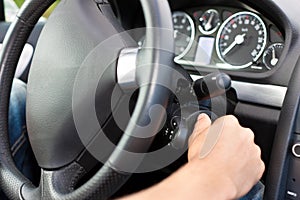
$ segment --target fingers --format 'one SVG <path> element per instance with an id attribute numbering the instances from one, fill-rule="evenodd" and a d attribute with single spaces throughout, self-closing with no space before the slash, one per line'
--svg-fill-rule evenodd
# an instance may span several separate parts
<path id="1" fill-rule="evenodd" d="M 208 116 L 202 113 L 198 118 L 191 136 L 189 139 L 189 144 L 188 159 L 190 163 L 210 163 L 207 164 L 212 172 L 217 174 L 216 177 L 225 177 L 223 186 L 224 185 L 229 188 L 225 191 L 236 191 L 230 199 L 236 199 L 247 193 L 254 184 L 258 182 L 264 172 L 265 166 L 261 158 L 261 149 L 254 143 L 254 134 L 251 129 L 242 127 L 239 123 L 236 117 L 229 115 L 219 118 L 212 124 Z M 205 159 L 199 159 L 199 156 L 207 146 L 212 148 L 205 154 Z M 213 137 L 215 133 L 219 133 L 215 135 L 220 137 Z M 227 184 L 229 179 L 232 184 Z M 222 172 L 220 176 L 220 168 Z M 217 143 L 211 143 L 215 141 Z"/>
<path id="2" fill-rule="evenodd" d="M 210 118 L 205 114 L 203 113 L 199 115 L 196 122 L 194 126 L 194 129 L 192 134 L 189 139 L 189 147 L 194 142 L 196 138 L 204 132 L 211 126 L 211 122 Z"/>

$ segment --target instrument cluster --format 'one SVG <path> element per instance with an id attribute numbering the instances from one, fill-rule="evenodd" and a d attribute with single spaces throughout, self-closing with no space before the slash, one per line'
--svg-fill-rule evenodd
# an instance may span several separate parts
<path id="1" fill-rule="evenodd" d="M 182 11 L 174 11 L 172 15 L 174 28 L 175 50 L 175 62 L 184 66 L 196 68 L 202 67 L 253 72 L 263 72 L 271 70 L 277 67 L 284 48 L 284 36 L 277 26 L 259 13 L 253 11 L 224 7 L 203 7 Z"/>

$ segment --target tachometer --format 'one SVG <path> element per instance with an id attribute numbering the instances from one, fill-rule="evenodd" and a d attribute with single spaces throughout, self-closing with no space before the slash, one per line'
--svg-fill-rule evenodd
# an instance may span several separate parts
<path id="1" fill-rule="evenodd" d="M 186 55 L 187 53 L 190 49 L 192 45 L 195 38 L 195 26 L 193 21 L 191 17 L 187 14 L 184 12 L 178 11 L 173 13 L 172 17 L 173 17 L 174 34 L 175 44 L 175 55 L 176 55 L 175 59 L 179 59 Z"/>
<path id="2" fill-rule="evenodd" d="M 265 24 L 259 16 L 251 12 L 239 12 L 227 18 L 221 26 L 218 32 L 217 37 L 216 47 L 219 58 L 233 68 L 243 68 L 247 67 L 251 65 L 259 59 L 263 52 L 266 45 L 267 39 L 267 32 Z"/>

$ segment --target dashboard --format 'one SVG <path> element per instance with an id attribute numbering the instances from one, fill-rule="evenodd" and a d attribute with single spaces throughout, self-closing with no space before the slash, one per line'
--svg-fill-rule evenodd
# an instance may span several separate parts
<path id="1" fill-rule="evenodd" d="M 293 51 L 296 47 L 297 33 L 296 27 L 298 12 L 294 7 L 281 0 L 272 1 L 268 0 L 258 2 L 246 0 L 169 0 L 170 5 L 173 18 L 174 30 L 174 37 L 176 41 L 175 62 L 187 70 L 191 74 L 196 74 L 204 75 L 218 70 L 228 74 L 233 79 L 238 81 L 279 86 L 287 86 L 298 58 L 297 51 Z M 132 31 L 137 29 L 142 30 L 145 26 L 145 22 L 142 9 L 139 0 L 114 0 L 116 5 L 115 11 L 116 15 L 121 22 L 124 29 L 134 32 L 131 36 L 137 43 L 142 43 L 145 33 Z M 235 30 L 229 34 L 223 31 L 230 27 Z M 235 37 L 239 35 L 244 37 L 238 37 L 240 44 L 235 44 Z M 254 27 L 250 20 L 254 20 Z M 257 31 L 256 29 L 257 24 L 259 26 Z M 233 48 L 225 48 L 231 46 Z M 230 24 L 235 21 L 236 23 Z"/>
<path id="2" fill-rule="evenodd" d="M 298 11 L 294 5 L 282 0 L 267 0 L 261 1 L 239 0 L 168 0 L 171 8 L 174 32 L 175 46 L 175 56 L 174 60 L 178 65 L 183 67 L 191 76 L 195 80 L 202 76 L 216 71 L 223 72 L 229 75 L 232 80 L 233 98 L 239 103 L 243 103 L 254 105 L 265 106 L 276 109 L 281 108 L 286 93 L 290 78 L 297 63 L 299 57 L 298 28 Z M 130 36 L 140 45 L 142 45 L 145 37 L 145 32 L 141 31 L 145 26 L 145 22 L 143 12 L 139 0 L 114 0 L 115 4 L 115 14 L 122 23 L 124 30 L 130 30 Z"/>
<path id="3" fill-rule="evenodd" d="M 195 80 L 202 76 L 218 71 L 228 74 L 232 80 L 232 88 L 237 100 L 255 105 L 260 105 L 269 106 L 276 109 L 281 107 L 287 90 L 287 86 L 298 58 L 296 43 L 295 24 L 291 24 L 291 20 L 296 18 L 298 11 L 292 12 L 290 6 L 283 2 L 275 2 L 267 0 L 258 2 L 243 0 L 169 0 L 173 23 L 175 47 L 174 51 L 175 55 L 174 61 L 185 69 L 191 76 Z M 121 22 L 124 29 L 129 31 L 132 38 L 137 42 L 139 46 L 143 45 L 145 34 L 144 30 L 145 22 L 139 0 L 128 0 L 126 1 L 116 0 L 118 5 L 115 12 Z"/>
<path id="4" fill-rule="evenodd" d="M 189 69 L 212 68 L 257 73 L 265 72 L 273 69 L 277 67 L 284 48 L 284 35 L 276 25 L 259 13 L 252 10 L 248 10 L 230 7 L 214 6 L 202 7 L 173 11 L 172 15 L 174 27 L 175 51 L 175 62 Z"/>
<path id="5" fill-rule="evenodd" d="M 298 11 L 295 10 L 283 0 L 267 0 L 261 1 L 239 0 L 169 0 L 172 14 L 175 44 L 175 56 L 174 61 L 188 72 L 194 80 L 212 72 L 219 71 L 228 74 L 232 80 L 232 89 L 226 93 L 226 105 L 219 105 L 226 107 L 226 113 L 235 115 L 243 126 L 251 128 L 255 132 L 257 144 L 261 147 L 263 160 L 268 168 L 272 146 L 281 108 L 287 91 L 287 86 L 299 56 L 297 34 L 297 23 L 293 23 L 293 19 L 298 19 Z M 125 30 L 133 30 L 138 29 L 138 31 L 132 31 L 131 37 L 142 46 L 146 34 L 139 30 L 145 28 L 145 22 L 139 0 L 116 0 L 119 7 L 115 10 Z M 222 100 L 215 97 L 214 102 Z"/>
<path id="6" fill-rule="evenodd" d="M 300 44 L 299 35 L 300 31 L 299 18 L 299 11 L 295 7 L 298 1 L 292 0 L 293 4 L 283 0 L 267 0 L 261 1 L 239 0 L 169 0 L 171 8 L 174 32 L 175 46 L 174 52 L 175 56 L 174 61 L 181 66 L 196 80 L 207 73 L 217 70 L 227 73 L 232 79 L 232 87 L 225 95 L 203 102 L 193 102 L 187 106 L 194 108 L 200 106 L 205 109 L 211 109 L 212 102 L 217 104 L 214 110 L 225 110 L 224 114 L 232 114 L 236 116 L 242 126 L 251 128 L 255 134 L 255 142 L 261 147 L 263 159 L 268 173 L 261 179 L 265 183 L 271 178 L 271 183 L 266 185 L 266 194 L 273 194 L 275 190 L 267 189 L 280 182 L 276 178 L 281 179 L 282 173 L 277 173 L 285 163 L 276 161 L 284 161 L 289 154 L 285 153 L 288 149 L 287 146 L 291 144 L 290 134 L 286 134 L 291 127 L 293 117 L 295 113 L 293 109 L 299 100 L 299 94 L 295 92 L 295 102 L 283 102 L 286 95 L 291 97 L 291 90 L 298 88 L 300 84 L 296 81 L 293 86 L 288 84 L 296 66 L 300 69 L 299 53 Z M 140 0 L 111 0 L 116 1 L 115 14 L 122 25 L 122 30 L 131 30 L 145 27 L 142 10 L 139 4 Z M 167 111 L 166 127 L 162 127 L 162 132 L 157 136 L 158 146 L 168 144 L 174 137 L 174 131 L 178 125 L 174 119 L 179 103 L 170 96 L 170 107 Z M 159 171 L 156 178 L 151 174 L 149 179 L 154 183 L 173 172 L 180 165 L 182 160 L 173 164 L 175 165 Z M 145 32 L 139 33 L 129 31 L 130 38 L 142 45 Z M 140 181 L 131 181 L 135 183 L 147 182 L 143 176 Z M 288 176 L 292 183 L 296 182 L 294 176 Z M 280 123 L 284 118 L 287 125 Z M 125 67 L 134 66 L 126 63 Z M 285 173 L 289 170 L 284 168 Z M 104 8 L 101 12 L 105 12 Z"/>

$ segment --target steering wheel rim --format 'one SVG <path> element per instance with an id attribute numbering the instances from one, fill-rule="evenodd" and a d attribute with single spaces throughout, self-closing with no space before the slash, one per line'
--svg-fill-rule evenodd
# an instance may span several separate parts
<path id="1" fill-rule="evenodd" d="M 11 26 L 5 39 L 1 56 L 0 93 L 1 98 L 0 105 L 0 143 L 0 156 L 1 161 L 0 166 L 0 185 L 6 194 L 10 199 L 31 199 L 35 198 L 44 199 L 107 199 L 130 175 L 130 173 L 125 173 L 119 170 L 117 162 L 123 162 L 119 160 L 118 153 L 113 153 L 109 160 L 90 180 L 74 191 L 57 191 L 52 180 L 52 175 L 47 172 L 42 170 L 40 186 L 36 188 L 33 184 L 18 171 L 14 164 L 10 150 L 8 140 L 8 109 L 11 86 L 18 60 L 23 48 L 30 33 L 39 18 L 55 0 L 33 0 L 31 1 L 26 1 L 16 19 Z M 173 44 L 172 40 L 161 40 L 162 36 L 169 38 L 174 38 L 171 31 L 166 34 L 165 29 L 172 30 L 172 22 L 170 9 L 167 0 L 140 0 L 144 11 L 147 27 L 156 27 L 155 31 L 147 30 L 146 35 L 146 41 L 139 60 L 143 65 L 153 65 L 150 71 L 151 76 L 148 81 L 155 83 L 159 79 L 165 78 L 164 82 L 169 82 L 171 85 L 171 77 L 167 78 L 159 73 L 159 65 L 169 66 L 173 61 L 173 56 L 171 53 L 165 54 L 160 49 L 173 50 Z M 138 102 L 139 108 L 135 110 L 133 115 L 140 116 L 148 112 L 154 104 L 159 104 L 165 107 L 169 95 L 167 89 L 159 87 L 154 84 L 151 84 L 145 87 L 144 93 L 144 99 L 139 98 Z M 62 176 L 77 171 L 82 171 L 81 166 L 69 165 L 67 170 L 57 174 Z M 121 149 L 127 149 L 128 144 L 132 143 L 132 138 L 126 135 L 121 138 Z M 145 144 L 141 150 L 146 151 L 151 143 L 151 138 L 143 144 Z M 159 98 L 151 98 L 151 92 L 158 90 Z M 164 113 L 159 111 L 155 117 L 162 119 Z M 159 125 L 151 131 L 159 130 Z M 137 131 L 133 127 L 129 132 Z M 139 125 L 139 119 L 135 120 Z M 101 3 L 107 3 L 106 0 Z M 156 17 L 164 15 L 164 17 Z"/>

